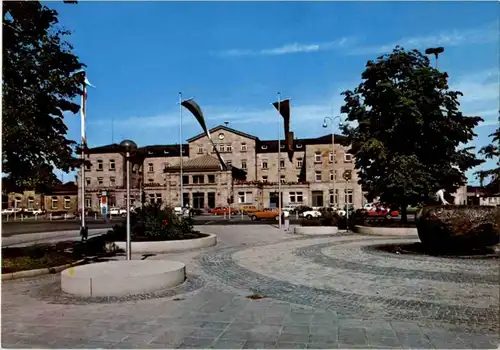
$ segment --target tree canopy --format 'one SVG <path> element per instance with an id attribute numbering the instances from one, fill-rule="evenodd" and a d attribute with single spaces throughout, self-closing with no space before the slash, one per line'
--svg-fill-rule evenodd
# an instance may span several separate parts
<path id="1" fill-rule="evenodd" d="M 500 115 L 498 121 L 498 125 L 497 129 L 493 133 L 489 135 L 492 138 L 492 142 L 486 146 L 482 147 L 479 152 L 484 158 L 489 159 L 496 160 L 496 167 L 491 169 L 478 171 L 476 174 L 478 175 L 482 186 L 485 180 L 488 179 L 489 181 L 485 186 L 489 193 L 500 193 Z"/>
<path id="2" fill-rule="evenodd" d="M 345 104 L 341 108 L 341 113 L 347 114 L 348 123 L 342 130 L 352 144 L 349 152 L 355 155 L 355 166 L 358 172 L 360 184 L 368 191 L 370 196 L 381 196 L 381 201 L 402 206 L 402 218 L 406 219 L 406 205 L 417 205 L 427 200 L 431 194 L 441 188 L 445 189 L 447 193 L 454 193 L 458 187 L 466 183 L 465 171 L 482 163 L 476 158 L 472 147 L 459 147 L 475 138 L 474 129 L 482 119 L 478 117 L 466 117 L 459 110 L 459 98 L 463 94 L 458 91 L 451 91 L 448 86 L 448 75 L 432 67 L 428 58 L 417 50 L 407 51 L 398 46 L 391 53 L 380 57 L 375 61 L 369 60 L 361 77 L 363 81 L 356 89 L 343 92 Z"/>
<path id="3" fill-rule="evenodd" d="M 65 39 L 71 33 L 58 25 L 58 13 L 37 1 L 11 1 L 3 3 L 3 116 L 2 120 L 3 136 L 2 145 L 3 171 L 14 184 L 23 187 L 35 187 L 41 184 L 51 185 L 57 179 L 53 171 L 55 167 L 68 172 L 80 163 L 73 155 L 77 142 L 67 139 L 67 127 L 63 121 L 65 112 L 78 113 L 80 106 L 71 100 L 82 94 L 80 81 L 71 75 L 85 66 L 72 52 L 73 48 Z"/>

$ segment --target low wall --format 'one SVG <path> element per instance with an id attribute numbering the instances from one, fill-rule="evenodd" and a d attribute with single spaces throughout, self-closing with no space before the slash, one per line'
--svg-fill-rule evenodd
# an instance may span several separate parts
<path id="1" fill-rule="evenodd" d="M 369 235 L 384 236 L 418 236 L 417 228 L 413 227 L 376 227 L 356 225 L 355 228 L 355 232 L 361 234 Z"/>
<path id="2" fill-rule="evenodd" d="M 164 241 L 142 242 L 131 242 L 131 249 L 132 253 L 165 253 L 178 252 L 209 247 L 216 245 L 217 241 L 217 236 L 213 234 L 208 234 L 208 236 L 194 239 Z M 126 242 L 120 241 L 114 242 L 118 248 L 126 250 Z"/>
<path id="3" fill-rule="evenodd" d="M 295 235 L 296 234 L 307 235 L 328 235 L 337 234 L 338 232 L 338 227 L 334 226 L 297 226 L 294 230 Z"/>

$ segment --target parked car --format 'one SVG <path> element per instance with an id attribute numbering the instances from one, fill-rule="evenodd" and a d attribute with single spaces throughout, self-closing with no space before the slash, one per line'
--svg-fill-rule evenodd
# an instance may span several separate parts
<path id="1" fill-rule="evenodd" d="M 23 211 L 23 214 L 30 215 L 42 215 L 44 211 L 41 209 L 27 209 Z"/>
<path id="2" fill-rule="evenodd" d="M 309 220 L 314 219 L 312 218 L 317 218 L 322 216 L 321 212 L 318 210 L 307 210 L 309 211 L 305 211 L 300 215 L 303 217 Z"/>
<path id="3" fill-rule="evenodd" d="M 127 214 L 127 210 L 125 209 L 114 207 L 113 207 L 109 209 L 109 215 L 112 216 L 125 216 Z"/>
<path id="4" fill-rule="evenodd" d="M 58 211 L 56 212 L 52 212 L 47 214 L 48 217 L 52 219 L 50 220 L 65 220 L 74 219 L 76 216 L 72 213 L 64 211 Z"/>
<path id="5" fill-rule="evenodd" d="M 249 215 L 252 221 L 254 221 L 264 219 L 273 219 L 278 220 L 279 218 L 279 209 L 277 208 L 265 208 L 262 210 L 260 210 L 253 213 Z M 289 217 L 289 212 L 285 211 L 281 211 L 285 217 Z"/>
<path id="6" fill-rule="evenodd" d="M 295 211 L 299 213 L 299 215 L 306 211 L 312 210 L 314 209 L 308 206 L 300 205 L 302 206 L 297 206 L 295 209 Z"/>
<path id="7" fill-rule="evenodd" d="M 21 212 L 21 208 L 7 208 L 2 210 L 2 214 L 8 215 L 9 214 L 19 213 Z"/>
<path id="8" fill-rule="evenodd" d="M 244 214 L 246 215 L 249 214 L 259 211 L 259 210 L 256 206 L 250 205 L 247 205 L 240 207 L 240 211 Z"/>
<path id="9" fill-rule="evenodd" d="M 284 212 L 288 212 L 290 214 L 294 214 L 296 210 L 296 207 L 290 206 L 287 206 L 283 207 L 282 211 Z"/>
<path id="10" fill-rule="evenodd" d="M 385 217 L 386 219 L 390 219 L 390 218 L 399 216 L 399 211 L 397 210 L 392 210 L 387 206 L 381 205 L 380 205 L 372 207 L 370 210 L 362 209 L 360 212 L 361 215 L 368 217 Z"/>
<path id="11" fill-rule="evenodd" d="M 344 207 L 340 209 L 337 210 L 337 215 L 342 216 L 346 216 L 348 210 L 350 216 L 355 212 L 354 207 L 351 203 L 350 205 L 344 205 Z M 363 208 L 362 210 L 364 210 Z"/>
<path id="12" fill-rule="evenodd" d="M 229 208 L 227 207 L 216 207 L 211 210 L 211 213 L 215 215 L 220 215 L 229 214 Z M 239 211 L 235 208 L 231 208 L 231 214 L 237 214 L 238 212 Z"/>

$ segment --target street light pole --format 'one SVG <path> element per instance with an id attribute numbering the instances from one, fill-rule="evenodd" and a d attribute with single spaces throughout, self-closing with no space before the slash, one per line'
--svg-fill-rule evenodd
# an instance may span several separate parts
<path id="1" fill-rule="evenodd" d="M 332 183 L 332 187 L 334 202 L 336 206 L 337 204 L 335 200 L 335 187 L 336 183 L 335 174 L 335 125 L 334 123 L 335 119 L 339 119 L 340 121 L 341 117 L 339 116 L 334 117 L 332 116 L 328 116 L 324 118 L 323 128 L 324 126 L 324 128 L 328 127 L 327 120 L 330 121 L 332 132 Z M 343 123 L 339 122 L 339 126 Z"/>
<path id="2" fill-rule="evenodd" d="M 126 194 L 127 198 L 126 199 L 126 208 L 127 212 L 126 221 L 126 259 L 131 261 L 131 241 L 130 204 L 130 159 L 131 157 L 130 152 L 138 147 L 133 141 L 129 140 L 124 140 L 119 144 L 124 148 L 126 152 Z"/>

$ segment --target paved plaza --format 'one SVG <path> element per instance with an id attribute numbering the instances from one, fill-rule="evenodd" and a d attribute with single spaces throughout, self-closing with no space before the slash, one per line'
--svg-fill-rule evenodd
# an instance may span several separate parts
<path id="1" fill-rule="evenodd" d="M 187 265 L 188 280 L 177 288 L 152 294 L 123 298 L 83 299 L 61 294 L 59 274 L 29 279 L 2 282 L 2 347 L 9 348 L 325 348 L 497 348 L 499 344 L 499 261 L 494 259 L 471 260 L 388 254 L 377 251 L 372 246 L 379 244 L 416 241 L 417 237 L 372 237 L 342 233 L 336 236 L 306 237 L 280 232 L 272 226 L 260 225 L 216 226 L 208 225 L 198 227 L 200 231 L 218 234 L 218 246 L 191 252 L 152 256 L 147 259 L 168 259 L 182 261 Z M 249 295 L 260 295 L 262 299 L 250 300 Z"/>

